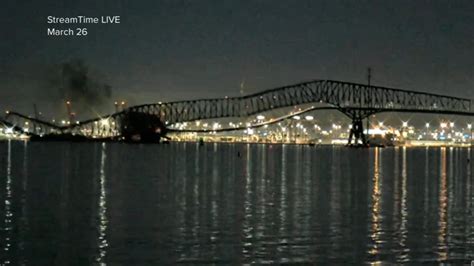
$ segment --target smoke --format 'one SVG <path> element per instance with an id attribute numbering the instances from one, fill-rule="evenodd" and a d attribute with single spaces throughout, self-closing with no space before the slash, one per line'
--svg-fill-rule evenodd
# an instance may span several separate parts
<path id="1" fill-rule="evenodd" d="M 75 59 L 56 65 L 49 69 L 47 77 L 48 81 L 48 86 L 56 90 L 59 104 L 58 109 L 64 111 L 65 101 L 71 101 L 72 105 L 72 111 L 78 115 L 76 117 L 85 118 L 102 114 L 103 110 L 107 110 L 111 105 L 112 87 L 105 82 L 105 78 L 91 68 L 81 59 Z"/>

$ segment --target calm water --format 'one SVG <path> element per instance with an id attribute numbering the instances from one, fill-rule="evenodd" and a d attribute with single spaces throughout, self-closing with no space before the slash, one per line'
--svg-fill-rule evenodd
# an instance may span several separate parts
<path id="1" fill-rule="evenodd" d="M 341 147 L 311 147 L 303 146 L 207 144 L 203 146 L 192 144 L 153 145 L 44 143 L 2 142 L 0 146 L 0 263 L 39 265 L 103 264 L 141 265 L 185 263 L 284 263 L 307 262 L 311 263 L 418 262 L 438 262 L 467 263 L 474 259 L 474 180 L 472 176 L 474 161 L 467 162 L 473 151 L 467 148 L 429 148 L 348 149 Z"/>

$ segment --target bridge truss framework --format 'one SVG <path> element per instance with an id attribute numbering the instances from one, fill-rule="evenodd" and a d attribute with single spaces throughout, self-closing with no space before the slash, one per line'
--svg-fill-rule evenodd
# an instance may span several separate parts
<path id="1" fill-rule="evenodd" d="M 160 128 L 159 132 L 165 134 L 169 125 L 191 121 L 233 117 L 238 118 L 246 117 L 275 109 L 313 103 L 323 103 L 341 112 L 350 118 L 352 122 L 352 127 L 349 138 L 349 143 L 361 141 L 366 142 L 362 120 L 373 114 L 384 112 L 408 112 L 446 114 L 474 116 L 472 109 L 472 100 L 468 99 L 423 92 L 413 91 L 330 80 L 313 80 L 292 85 L 280 87 L 240 97 L 230 97 L 210 99 L 203 99 L 147 104 L 132 106 L 123 111 L 102 117 L 83 121 L 64 126 L 58 126 L 37 119 L 33 119 L 17 113 L 11 112 L 4 118 L 6 122 L 13 125 L 21 125 L 22 121 L 27 122 L 31 125 L 28 133 L 32 135 L 42 135 L 52 133 L 75 134 L 90 138 L 102 138 L 119 139 L 128 125 L 127 117 L 131 114 L 142 114 L 158 118 L 163 122 L 164 128 Z"/>

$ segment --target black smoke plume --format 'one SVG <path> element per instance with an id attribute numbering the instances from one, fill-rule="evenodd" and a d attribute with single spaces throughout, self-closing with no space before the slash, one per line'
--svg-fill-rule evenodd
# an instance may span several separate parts
<path id="1" fill-rule="evenodd" d="M 61 104 L 58 109 L 65 111 L 65 101 L 71 101 L 72 105 L 72 111 L 76 113 L 76 118 L 88 118 L 96 116 L 109 108 L 106 107 L 111 106 L 112 87 L 106 83 L 104 78 L 99 74 L 91 69 L 83 60 L 75 59 L 57 65 L 53 68 L 48 82 L 52 88 L 56 88 Z"/>

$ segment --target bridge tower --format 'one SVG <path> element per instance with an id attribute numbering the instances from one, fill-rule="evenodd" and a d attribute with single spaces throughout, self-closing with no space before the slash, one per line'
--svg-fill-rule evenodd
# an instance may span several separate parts
<path id="1" fill-rule="evenodd" d="M 361 119 L 357 118 L 352 121 L 352 127 L 351 127 L 348 141 L 348 145 L 353 145 L 352 143 L 352 139 L 354 136 L 354 145 L 357 145 L 359 141 L 360 140 L 361 140 L 363 145 L 365 145 L 367 144 L 367 140 L 363 131 L 363 122 Z"/>
<path id="2" fill-rule="evenodd" d="M 366 134 L 364 134 L 363 120 L 367 118 L 374 113 L 370 111 L 366 110 L 352 109 L 345 109 L 341 110 L 344 114 L 348 116 L 352 121 L 351 127 L 348 140 L 348 146 L 356 145 L 355 146 L 359 144 L 359 140 L 361 141 L 363 146 L 368 145 L 368 140 Z M 354 139 L 354 142 L 351 141 Z M 368 135 L 368 130 L 367 133 Z"/>

